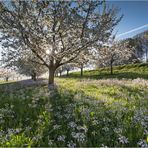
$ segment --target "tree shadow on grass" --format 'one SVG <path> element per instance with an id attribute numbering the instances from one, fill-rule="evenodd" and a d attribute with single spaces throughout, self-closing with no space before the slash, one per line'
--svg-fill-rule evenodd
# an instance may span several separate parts
<path id="1" fill-rule="evenodd" d="M 84 92 L 76 92 L 69 90 L 64 90 L 58 89 L 53 92 L 51 99 L 50 97 L 50 102 L 52 106 L 53 112 L 52 110 L 51 117 L 52 123 L 50 127 L 50 129 L 55 129 L 50 132 L 50 133 L 49 137 L 53 140 L 54 139 L 55 144 L 51 146 L 58 146 L 63 147 L 67 146 L 68 142 L 71 143 L 76 143 L 77 148 L 78 147 L 83 146 L 83 147 L 90 146 L 101 146 L 101 143 L 105 143 L 107 145 L 111 146 L 115 146 L 115 141 L 116 136 L 115 136 L 113 131 L 109 133 L 110 134 L 106 133 L 101 129 L 105 126 L 105 121 L 103 120 L 104 116 L 109 119 L 109 118 L 113 118 L 116 117 L 108 113 L 108 110 L 105 105 L 103 101 L 98 101 L 93 98 L 88 97 Z M 100 121 L 100 124 L 96 126 L 93 122 L 96 120 L 96 122 Z M 64 141 L 60 140 L 60 136 L 64 136 L 65 137 Z M 116 127 L 117 122 L 115 122 L 111 125 Z M 45 135 L 49 134 L 46 129 L 45 131 Z M 93 131 L 99 131 L 94 134 L 93 136 Z M 46 136 L 44 140 L 44 141 L 48 141 L 47 140 Z M 113 138 L 114 142 L 110 143 Z M 103 138 L 107 136 L 108 134 L 108 138 Z M 100 139 L 98 142 L 98 138 Z M 111 126 L 110 129 L 112 129 Z"/>
<path id="2" fill-rule="evenodd" d="M 37 120 L 32 124 L 37 123 L 34 125 L 30 125 L 36 128 L 30 132 L 35 138 L 39 138 L 37 142 L 32 146 L 41 146 L 62 147 L 66 147 L 70 143 L 76 143 L 76 147 L 91 147 L 95 146 L 100 147 L 104 144 L 111 147 L 117 146 L 118 147 L 122 145 L 118 142 L 118 138 L 114 130 L 118 125 L 122 125 L 123 119 L 124 121 L 126 117 L 124 112 L 120 119 L 115 117 L 119 114 L 118 110 L 113 112 L 112 112 L 111 108 L 106 105 L 106 102 L 98 100 L 85 94 L 85 92 L 81 91 L 76 91 L 60 88 L 60 87 L 56 89 L 49 92 L 49 98 L 44 98 L 44 96 L 39 96 L 43 98 L 39 100 L 37 108 L 30 109 L 31 115 L 35 118 L 30 121 Z M 124 144 L 124 146 L 136 146 L 137 141 L 132 139 L 128 144 Z M 130 129 L 130 125 L 126 128 Z M 133 131 L 137 131 L 135 127 Z M 49 143 L 53 143 L 50 146 Z M 28 112 L 26 108 L 24 109 Z M 33 109 L 34 111 L 36 113 L 33 113 Z M 36 118 L 33 116 L 36 115 Z M 24 113 L 22 116 L 23 117 Z"/>
<path id="3" fill-rule="evenodd" d="M 123 111 L 121 116 L 120 119 L 117 118 L 118 110 L 113 113 L 111 108 L 110 107 L 106 105 L 106 101 L 102 100 L 94 100 L 96 99 L 85 94 L 85 92 L 81 91 L 63 90 L 59 87 L 58 89 L 52 92 L 53 93 L 50 97 L 50 104 L 52 105 L 51 120 L 51 124 L 48 131 L 45 127 L 44 131 L 45 135 L 48 135 L 51 140 L 54 140 L 54 144 L 50 146 L 54 146 L 59 147 L 57 146 L 63 147 L 67 146 L 67 143 L 70 142 L 76 143 L 77 148 L 78 147 L 88 147 L 99 146 L 100 148 L 102 143 L 108 146 L 112 147 L 117 146 L 122 146 L 118 142 L 118 138 L 116 134 L 113 130 L 114 129 L 119 125 L 124 124 L 122 120 L 126 120 L 126 117 Z M 136 146 L 137 142 L 138 141 L 132 139 L 128 144 L 124 144 L 124 146 Z M 48 142 L 47 137 L 44 137 L 44 141 Z M 127 126 L 126 128 L 130 129 L 130 124 L 128 128 Z M 106 131 L 105 129 L 107 126 L 108 130 Z M 64 140 L 61 138 L 64 137 Z"/>
<path id="4" fill-rule="evenodd" d="M 32 79 L 27 79 L 27 80 L 13 81 L 15 82 L 9 81 L 11 82 L 8 81 L 7 83 L 3 82 L 5 83 L 0 83 L 0 89 L 1 93 L 3 91 L 10 93 L 9 92 L 25 88 L 26 87 L 38 86 L 42 86 L 47 85 L 47 80 L 45 79 L 39 79 L 36 81 L 30 80 Z"/>

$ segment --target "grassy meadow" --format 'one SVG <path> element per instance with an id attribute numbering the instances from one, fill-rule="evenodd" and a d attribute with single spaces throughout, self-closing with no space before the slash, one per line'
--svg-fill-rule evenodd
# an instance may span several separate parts
<path id="1" fill-rule="evenodd" d="M 76 147 L 147 147 L 148 127 L 148 64 L 136 64 L 132 65 L 114 67 L 114 75 L 109 75 L 108 68 L 92 71 L 85 71 L 83 77 L 79 76 L 79 72 L 73 73 L 68 77 L 55 78 L 57 89 L 50 91 L 45 83 L 38 85 L 33 84 L 28 86 L 17 82 L 12 82 L 5 84 L 4 82 L 0 82 L 0 147 Z"/>

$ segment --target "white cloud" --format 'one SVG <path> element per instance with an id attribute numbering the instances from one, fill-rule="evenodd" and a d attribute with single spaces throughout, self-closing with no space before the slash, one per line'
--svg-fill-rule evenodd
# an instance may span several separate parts
<path id="1" fill-rule="evenodd" d="M 146 25 L 141 26 L 126 32 L 122 33 L 116 36 L 119 37 L 120 37 L 134 32 L 140 30 L 144 28 L 147 28 L 148 26 L 148 24 L 144 24 Z"/>

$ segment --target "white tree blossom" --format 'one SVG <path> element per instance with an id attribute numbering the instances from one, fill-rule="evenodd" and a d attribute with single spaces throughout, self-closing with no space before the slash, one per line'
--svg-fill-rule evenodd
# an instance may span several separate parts
<path id="1" fill-rule="evenodd" d="M 118 23 L 121 19 L 121 17 L 117 17 L 118 9 L 106 7 L 105 1 L 47 1 L 41 1 L 37 0 L 33 1 L 27 1 L 11 0 L 8 4 L 5 0 L 0 2 L 0 29 L 2 36 L 1 38 L 2 42 L 2 46 L 8 46 L 15 49 L 15 54 L 19 50 L 23 50 L 24 45 L 28 49 L 32 51 L 38 59 L 38 62 L 46 66 L 49 70 L 49 83 L 50 85 L 54 83 L 54 74 L 56 69 L 62 65 L 74 61 L 81 52 L 86 51 L 95 46 L 100 42 L 97 41 L 106 41 L 111 34 L 114 28 Z"/>

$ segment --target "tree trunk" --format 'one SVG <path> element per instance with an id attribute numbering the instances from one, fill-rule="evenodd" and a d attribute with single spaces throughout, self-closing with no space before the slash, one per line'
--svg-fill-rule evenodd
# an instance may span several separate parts
<path id="1" fill-rule="evenodd" d="M 67 70 L 67 77 L 69 74 L 69 70 Z"/>
<path id="2" fill-rule="evenodd" d="M 61 76 L 61 71 L 60 73 L 60 78 Z"/>
<path id="3" fill-rule="evenodd" d="M 36 81 L 37 79 L 36 73 L 33 73 L 31 77 L 32 77 L 32 80 Z"/>
<path id="4" fill-rule="evenodd" d="M 81 78 L 83 75 L 83 67 L 79 68 L 81 69 Z"/>
<path id="5" fill-rule="evenodd" d="M 113 65 L 111 64 L 113 64 L 111 60 L 110 67 L 110 73 L 112 76 L 113 72 Z"/>
<path id="6" fill-rule="evenodd" d="M 7 83 L 9 78 L 7 77 L 6 77 L 5 81 L 6 79 L 6 81 Z"/>
<path id="7" fill-rule="evenodd" d="M 49 68 L 49 74 L 48 85 L 49 89 L 54 89 L 54 79 L 55 69 L 53 68 Z"/>

